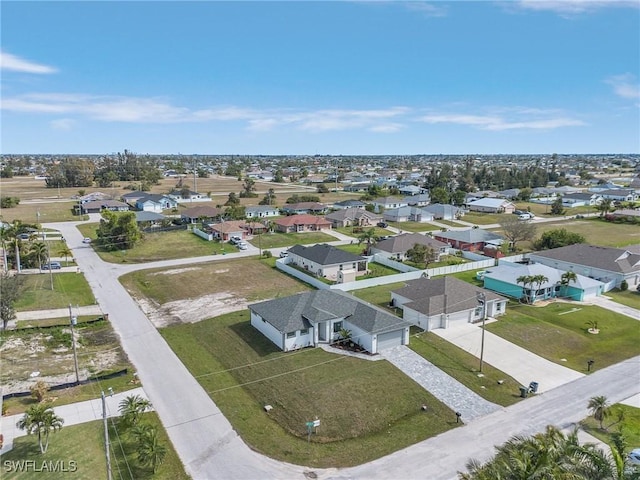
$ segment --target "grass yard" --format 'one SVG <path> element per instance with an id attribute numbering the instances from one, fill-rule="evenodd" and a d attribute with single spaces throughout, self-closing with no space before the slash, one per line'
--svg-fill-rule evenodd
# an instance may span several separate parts
<path id="1" fill-rule="evenodd" d="M 621 291 L 619 290 L 614 290 L 607 292 L 602 295 L 609 297 L 614 301 L 621 304 L 640 310 L 640 292 L 632 290 Z"/>
<path id="2" fill-rule="evenodd" d="M 477 286 L 483 287 L 483 281 L 478 280 L 476 277 L 477 272 L 481 271 L 486 269 L 478 269 L 474 270 L 465 271 L 451 274 L 450 275 L 456 278 L 471 284 Z"/>
<path id="3" fill-rule="evenodd" d="M 640 445 L 640 409 L 635 407 L 621 404 L 616 404 L 611 406 L 611 411 L 610 416 L 605 419 L 603 423 L 606 430 L 601 430 L 598 422 L 591 416 L 586 418 L 580 422 L 581 427 L 587 432 L 604 442 L 611 445 L 612 444 L 611 433 L 621 430 L 629 446 L 628 450 L 636 448 Z M 611 426 L 617 419 L 618 412 L 623 412 L 624 418 L 621 423 Z"/>
<path id="4" fill-rule="evenodd" d="M 351 244 L 339 245 L 335 248 L 357 255 L 366 255 L 367 246 L 365 241 L 359 245 L 357 241 L 355 241 Z"/>
<path id="5" fill-rule="evenodd" d="M 521 400 L 518 391 L 520 383 L 501 371 L 485 363 L 483 369 L 484 377 L 478 377 L 479 362 L 477 358 L 434 334 L 426 332 L 412 336 L 409 347 L 414 351 L 449 375 L 457 380 L 482 397 L 491 402 L 504 406 L 509 406 Z M 498 381 L 504 381 L 500 385 Z"/>
<path id="6" fill-rule="evenodd" d="M 365 275 L 357 277 L 356 281 L 360 280 L 398 274 L 402 272 L 396 270 L 386 266 L 378 263 L 370 262 L 368 265 L 369 273 Z"/>
<path id="7" fill-rule="evenodd" d="M 390 230 L 373 225 L 374 226 L 352 227 L 344 227 L 334 228 L 334 230 L 340 233 L 350 236 L 354 237 L 354 239 L 373 228 L 374 229 L 374 233 L 377 237 L 390 235 L 394 234 Z"/>
<path id="8" fill-rule="evenodd" d="M 0 208 L 0 218 L 6 222 L 11 222 L 14 220 L 20 220 L 29 224 L 69 221 L 78 221 L 83 218 L 73 214 L 73 209 L 76 202 L 70 201 L 59 201 L 56 199 L 55 190 L 45 193 L 53 194 L 54 199 L 47 200 L 40 203 L 21 203 L 13 208 Z M 3 192 L 3 196 L 6 195 L 4 188 L 4 178 L 2 184 Z M 18 198 L 22 198 L 22 194 L 18 194 Z M 38 211 L 41 216 L 38 217 Z"/>
<path id="9" fill-rule="evenodd" d="M 487 324 L 487 330 L 503 338 L 551 361 L 587 374 L 587 360 L 594 359 L 594 369 L 603 368 L 640 354 L 640 332 L 637 321 L 599 307 L 555 302 L 544 307 L 528 306 L 510 302 L 506 313 L 498 322 Z M 596 335 L 587 332 L 589 321 L 597 321 L 600 333 Z"/>
<path id="10" fill-rule="evenodd" d="M 282 273 L 270 265 L 275 259 L 260 261 L 244 258 L 189 266 L 188 268 L 156 269 L 133 272 L 120 278 L 121 282 L 135 297 L 145 297 L 160 304 L 178 300 L 195 299 L 209 294 L 229 292 L 248 301 L 255 301 L 298 293 L 310 289 L 306 284 Z"/>
<path id="11" fill-rule="evenodd" d="M 254 237 L 249 243 L 256 247 L 261 246 L 262 250 L 266 250 L 272 248 L 277 248 L 296 245 L 295 244 L 307 245 L 311 244 L 332 242 L 336 240 L 336 238 L 328 234 L 321 232 L 284 233 L 275 232 Z"/>
<path id="12" fill-rule="evenodd" d="M 390 227 L 396 228 L 401 232 L 407 232 L 411 233 L 433 231 L 439 230 L 442 228 L 429 223 L 417 222 L 387 222 Z"/>
<path id="13" fill-rule="evenodd" d="M 2 478 L 27 480 L 32 479 L 51 479 L 68 478 L 92 480 L 106 477 L 106 462 L 104 452 L 104 433 L 102 420 L 64 427 L 59 431 L 50 435 L 49 448 L 45 454 L 40 454 L 36 435 L 20 437 L 15 440 L 13 449 L 2 456 L 3 464 Z M 151 412 L 143 414 L 142 421 L 158 427 L 160 443 L 167 447 L 167 453 L 163 462 L 155 476 L 150 468 L 142 467 L 137 461 L 133 438 L 119 427 L 114 427 L 114 421 L 110 421 L 111 462 L 113 478 L 124 478 L 170 480 L 189 479 L 181 463 L 155 412 Z M 52 462 L 60 461 L 60 466 L 70 467 L 69 462 L 75 462 L 76 470 L 65 474 L 33 471 L 27 472 L 10 472 L 6 462 L 17 462 L 32 459 L 40 467 L 43 461 Z"/>
<path id="14" fill-rule="evenodd" d="M 579 233 L 585 237 L 586 243 L 608 247 L 623 247 L 629 245 L 640 243 L 640 229 L 637 225 L 623 224 L 618 224 L 602 220 L 598 218 L 588 218 L 584 219 L 575 219 L 556 222 L 548 222 L 536 224 L 537 230 L 536 238 L 539 238 L 544 232 L 555 229 L 565 229 L 570 232 Z M 529 251 L 532 249 L 532 242 L 523 241 L 518 243 L 519 249 Z"/>
<path id="15" fill-rule="evenodd" d="M 499 223 L 502 220 L 507 216 L 512 214 L 496 214 L 490 213 L 470 212 L 466 212 L 463 218 L 462 216 L 463 221 L 479 225 L 486 225 Z"/>
<path id="16" fill-rule="evenodd" d="M 389 308 L 389 303 L 391 299 L 391 291 L 401 288 L 406 284 L 403 282 L 394 283 L 350 291 L 354 296 L 372 304 L 387 310 L 391 313 L 396 314 L 396 312 L 402 312 L 398 309 Z"/>
<path id="17" fill-rule="evenodd" d="M 21 293 L 15 304 L 15 311 L 24 311 L 67 308 L 69 304 L 83 306 L 95 304 L 95 298 L 83 274 L 73 273 L 52 273 L 54 290 L 51 290 L 51 277 L 49 272 L 38 274 L 21 275 L 22 281 Z"/>
<path id="18" fill-rule="evenodd" d="M 160 330 L 161 334 L 248 444 L 257 451 L 279 460 L 316 467 L 343 467 L 357 465 L 383 456 L 440 433 L 456 426 L 454 413 L 385 360 L 374 362 L 328 353 L 320 349 L 307 349 L 290 353 L 282 353 L 265 337 L 250 325 L 248 311 L 227 314 L 197 323 L 174 326 Z M 321 426 L 308 444 L 305 423 L 317 417 L 321 420 Z M 262 408 L 267 404 L 273 405 L 273 410 L 267 414 Z M 426 403 L 430 408 L 425 412 L 419 407 Z"/>

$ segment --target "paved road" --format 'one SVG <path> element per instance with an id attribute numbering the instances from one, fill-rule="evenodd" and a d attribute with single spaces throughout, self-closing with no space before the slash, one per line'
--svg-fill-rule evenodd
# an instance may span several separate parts
<path id="1" fill-rule="evenodd" d="M 54 407 L 55 413 L 64 419 L 64 426 L 69 426 L 102 419 L 102 400 L 99 398 L 81 402 Z M 4 436 L 4 446 L 0 452 L 3 454 L 11 450 L 14 438 L 25 436 L 26 432 L 17 428 L 16 423 L 22 418 L 23 414 L 8 416 L 3 416 L 1 420 L 1 430 Z M 109 418 L 119 416 L 118 408 L 120 401 L 129 396 L 139 395 L 143 398 L 148 399 L 148 398 L 143 388 L 137 388 L 128 391 L 116 393 L 109 395 L 109 392 L 105 392 L 105 401 L 107 416 Z M 100 390 L 100 386 L 96 384 L 96 390 Z"/>
<path id="2" fill-rule="evenodd" d="M 92 249 L 81 244 L 82 236 L 72 223 L 47 225 L 61 230 L 92 288 L 103 311 L 110 314 L 110 319 L 149 396 L 187 471 L 195 479 L 304 479 L 307 468 L 275 461 L 249 449 L 236 433 L 218 408 L 184 366 L 116 278 L 127 268 L 103 263 Z M 473 421 L 469 424 L 370 463 L 353 468 L 321 470 L 316 472 L 319 478 L 354 479 L 453 479 L 457 470 L 462 470 L 469 457 L 484 459 L 492 454 L 492 446 L 503 442 L 515 434 L 530 434 L 543 429 L 548 424 L 574 423 L 585 417 L 587 400 L 595 394 L 605 395 L 614 403 L 640 392 L 639 372 L 640 356 L 494 413 Z M 173 265 L 192 263 L 193 259 L 177 261 Z M 146 265 L 137 268 L 150 268 Z"/>
<path id="3" fill-rule="evenodd" d="M 535 381 L 539 383 L 539 391 L 543 392 L 571 382 L 584 376 L 583 374 L 545 359 L 501 338 L 491 332 L 485 331 L 484 361 L 514 378 L 524 386 L 528 386 L 530 382 Z M 471 324 L 465 324 L 446 329 L 438 329 L 431 331 L 453 344 L 479 358 L 480 354 L 482 330 L 479 325 Z"/>
<path id="4" fill-rule="evenodd" d="M 461 383 L 441 370 L 406 346 L 399 346 L 390 349 L 384 350 L 381 355 L 394 365 L 406 375 L 411 378 L 454 411 L 462 414 L 461 420 L 466 423 L 492 412 L 499 410 L 501 407 L 484 399 Z"/>

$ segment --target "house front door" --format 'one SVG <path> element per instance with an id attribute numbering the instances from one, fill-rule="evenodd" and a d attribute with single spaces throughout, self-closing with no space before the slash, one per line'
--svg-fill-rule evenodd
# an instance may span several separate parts
<path id="1" fill-rule="evenodd" d="M 326 322 L 321 322 L 317 325 L 318 333 L 318 340 L 321 344 L 322 343 L 328 342 L 328 337 L 327 333 L 328 327 L 328 323 Z"/>

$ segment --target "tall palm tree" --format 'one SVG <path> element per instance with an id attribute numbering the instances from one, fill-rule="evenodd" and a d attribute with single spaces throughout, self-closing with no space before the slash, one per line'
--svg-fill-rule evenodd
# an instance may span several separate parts
<path id="1" fill-rule="evenodd" d="M 144 428 L 137 428 L 138 435 L 136 435 L 137 451 L 137 458 L 141 465 L 151 467 L 154 473 L 156 473 L 158 468 L 162 463 L 167 452 L 167 448 L 159 442 L 157 428 L 149 425 L 145 425 Z"/>
<path id="2" fill-rule="evenodd" d="M 62 428 L 64 421 L 62 418 L 56 415 L 52 407 L 41 404 L 36 404 L 30 406 L 22 418 L 16 424 L 19 429 L 27 431 L 27 434 L 37 433 L 41 453 L 46 453 L 49 442 L 49 435 L 51 431 L 57 431 Z"/>
<path id="3" fill-rule="evenodd" d="M 608 212 L 612 210 L 612 200 L 608 198 L 605 198 L 597 207 L 597 208 L 600 212 L 600 217 L 604 217 Z"/>
<path id="4" fill-rule="evenodd" d="M 73 255 L 73 253 L 66 243 L 58 250 L 58 254 L 64 257 L 66 265 L 68 266 L 68 257 Z"/>
<path id="5" fill-rule="evenodd" d="M 146 399 L 138 395 L 130 395 L 120 401 L 118 409 L 121 415 L 123 423 L 128 426 L 136 426 L 142 414 L 146 411 L 151 408 L 151 403 Z"/>
<path id="6" fill-rule="evenodd" d="M 43 242 L 35 242 L 30 246 L 30 250 L 35 257 L 38 263 L 40 271 L 42 270 L 42 266 L 48 259 L 48 250 L 47 245 Z"/>
<path id="7" fill-rule="evenodd" d="M 535 297 L 542 284 L 547 282 L 550 280 L 545 275 L 539 274 L 538 275 L 534 275 L 531 279 L 532 287 L 535 283 L 536 287 L 534 290 L 531 303 L 534 303 L 535 299 Z"/>
<path id="8" fill-rule="evenodd" d="M 367 255 L 370 251 L 371 246 L 375 243 L 375 228 L 370 228 L 370 229 L 363 231 L 358 237 L 358 245 L 363 244 L 361 243 L 366 242 L 367 246 Z"/>
<path id="9" fill-rule="evenodd" d="M 532 285 L 533 281 L 532 282 L 533 276 L 529 275 L 521 275 L 516 280 L 517 284 L 523 283 L 523 297 L 526 303 L 532 303 L 530 300 L 531 292 L 531 288 L 527 289 L 527 285 Z"/>
<path id="10" fill-rule="evenodd" d="M 603 421 L 609 416 L 610 412 L 610 405 L 606 396 L 595 396 L 590 399 L 587 406 L 595 420 L 599 422 L 600 429 L 603 429 Z"/>
<path id="11" fill-rule="evenodd" d="M 567 289 L 568 285 L 572 282 L 577 282 L 577 275 L 575 272 L 571 271 L 567 271 L 561 275 L 561 282 L 560 282 L 562 289 L 561 295 L 563 296 L 567 296 Z"/>

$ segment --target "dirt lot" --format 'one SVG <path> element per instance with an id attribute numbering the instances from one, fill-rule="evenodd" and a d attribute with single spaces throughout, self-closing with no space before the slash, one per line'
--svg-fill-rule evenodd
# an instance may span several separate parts
<path id="1" fill-rule="evenodd" d="M 122 282 L 138 302 L 145 313 L 158 328 L 179 323 L 191 323 L 230 312 L 245 309 L 248 304 L 280 296 L 284 296 L 308 290 L 306 285 L 278 271 L 266 263 L 252 259 L 243 259 L 223 262 L 218 262 L 185 268 L 136 272 L 122 277 Z"/>

